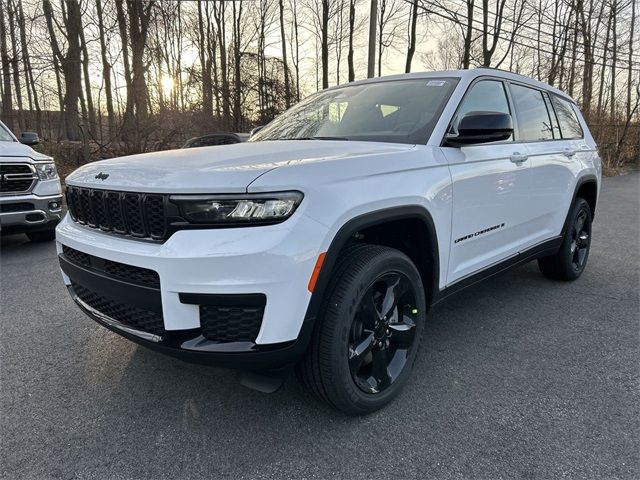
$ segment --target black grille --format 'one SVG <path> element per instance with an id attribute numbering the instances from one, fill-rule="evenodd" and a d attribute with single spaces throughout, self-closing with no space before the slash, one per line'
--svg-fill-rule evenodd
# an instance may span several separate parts
<path id="1" fill-rule="evenodd" d="M 106 260 L 104 264 L 104 272 L 110 275 L 131 282 L 155 288 L 160 288 L 160 281 L 159 276 L 156 272 L 152 270 L 120 263 L 114 261 Z"/>
<path id="2" fill-rule="evenodd" d="M 85 303 L 99 312 L 131 328 L 162 336 L 165 332 L 163 318 L 161 314 L 136 307 L 105 297 L 82 286 L 72 281 L 72 288 L 76 295 Z"/>
<path id="3" fill-rule="evenodd" d="M 4 193 L 18 193 L 28 191 L 32 185 L 36 177 L 29 165 L 25 164 L 0 164 L 0 191 Z"/>
<path id="4" fill-rule="evenodd" d="M 19 202 L 21 203 L 0 204 L 0 213 L 5 213 L 18 212 L 29 211 L 34 210 L 34 204 L 25 202 Z"/>
<path id="5" fill-rule="evenodd" d="M 0 164 L 0 174 L 31 174 L 32 171 L 29 165 L 25 164 Z"/>
<path id="6" fill-rule="evenodd" d="M 224 342 L 240 342 L 244 341 L 249 342 L 254 342 L 260 330 L 264 310 L 264 306 L 257 306 L 245 307 L 200 305 L 200 316 L 202 335 L 209 340 Z"/>
<path id="7" fill-rule="evenodd" d="M 81 265 L 91 267 L 91 255 L 79 251 L 63 245 L 63 252 L 66 258 L 72 262 Z"/>
<path id="8" fill-rule="evenodd" d="M 160 281 L 158 273 L 152 270 L 104 259 L 81 252 L 64 245 L 62 247 L 64 256 L 73 263 L 88 267 L 124 281 L 158 289 L 160 288 Z"/>
<path id="9" fill-rule="evenodd" d="M 165 240 L 167 235 L 165 204 L 165 197 L 161 195 L 111 191 L 74 187 L 67 187 L 67 202 L 72 219 L 77 222 L 90 227 L 125 235 L 156 240 Z"/>

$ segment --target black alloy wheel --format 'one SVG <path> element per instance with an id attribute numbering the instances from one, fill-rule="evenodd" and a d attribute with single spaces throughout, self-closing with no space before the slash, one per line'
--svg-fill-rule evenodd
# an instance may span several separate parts
<path id="1" fill-rule="evenodd" d="M 297 370 L 300 378 L 309 391 L 339 410 L 351 415 L 359 415 L 373 412 L 388 404 L 401 390 L 409 378 L 418 352 L 421 336 L 426 322 L 427 306 L 425 291 L 420 273 L 410 258 L 400 251 L 390 247 L 364 244 L 354 244 L 344 249 L 331 272 L 330 284 L 325 292 L 309 347 Z"/>
<path id="2" fill-rule="evenodd" d="M 364 295 L 351 325 L 348 350 L 349 367 L 352 377 L 358 388 L 367 393 L 379 393 L 388 388 L 398 379 L 408 360 L 411 349 L 415 346 L 416 324 L 415 319 L 418 312 L 414 288 L 405 274 L 393 272 L 376 279 Z"/>
<path id="3" fill-rule="evenodd" d="M 585 269 L 589 254 L 592 235 L 592 213 L 589 203 L 584 199 L 578 197 L 574 202 L 565 224 L 566 225 L 562 242 L 558 252 L 553 255 L 538 259 L 538 264 L 541 271 L 545 276 L 555 280 L 572 281 L 577 279 Z"/>
<path id="4" fill-rule="evenodd" d="M 585 209 L 580 209 L 575 219 L 571 233 L 572 237 L 571 246 L 572 259 L 571 262 L 574 270 L 579 271 L 584 267 L 586 260 L 590 244 L 591 228 L 591 223 L 588 218 L 589 212 Z"/>

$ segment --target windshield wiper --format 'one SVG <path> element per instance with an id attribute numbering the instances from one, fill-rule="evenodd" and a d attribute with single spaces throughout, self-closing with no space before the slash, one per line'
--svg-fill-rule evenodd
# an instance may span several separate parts
<path id="1" fill-rule="evenodd" d="M 348 141 L 349 139 L 345 137 L 322 136 L 312 136 L 310 137 L 305 137 L 283 138 L 279 138 L 276 140 L 330 140 L 328 141 L 333 140 Z"/>

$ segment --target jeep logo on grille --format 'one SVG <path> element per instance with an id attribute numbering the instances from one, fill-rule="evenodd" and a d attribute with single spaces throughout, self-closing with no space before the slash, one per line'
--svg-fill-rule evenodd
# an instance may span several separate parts
<path id="1" fill-rule="evenodd" d="M 99 179 L 103 181 L 107 179 L 109 176 L 110 175 L 102 172 L 98 173 L 100 174 L 95 175 L 95 179 Z"/>

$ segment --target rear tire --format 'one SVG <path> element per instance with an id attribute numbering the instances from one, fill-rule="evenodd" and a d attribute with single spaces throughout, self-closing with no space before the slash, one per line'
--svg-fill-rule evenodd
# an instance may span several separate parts
<path id="1" fill-rule="evenodd" d="M 30 232 L 26 233 L 26 234 L 30 241 L 35 242 L 43 242 L 55 240 L 56 236 L 55 229 L 51 229 L 53 230 L 49 230 Z"/>
<path id="2" fill-rule="evenodd" d="M 346 250 L 337 261 L 330 287 L 326 292 L 310 345 L 296 372 L 308 390 L 334 407 L 350 415 L 359 415 L 376 411 L 391 401 L 400 391 L 408 379 L 416 357 L 426 317 L 426 299 L 420 275 L 412 261 L 400 251 L 386 247 L 371 245 L 355 245 Z"/>
<path id="3" fill-rule="evenodd" d="M 580 277 L 586 266 L 590 249 L 591 237 L 592 215 L 590 207 L 587 201 L 581 198 L 577 198 L 573 205 L 569 216 L 569 220 L 560 249 L 556 254 L 538 260 L 539 269 L 548 278 L 564 281 L 573 281 Z"/>

